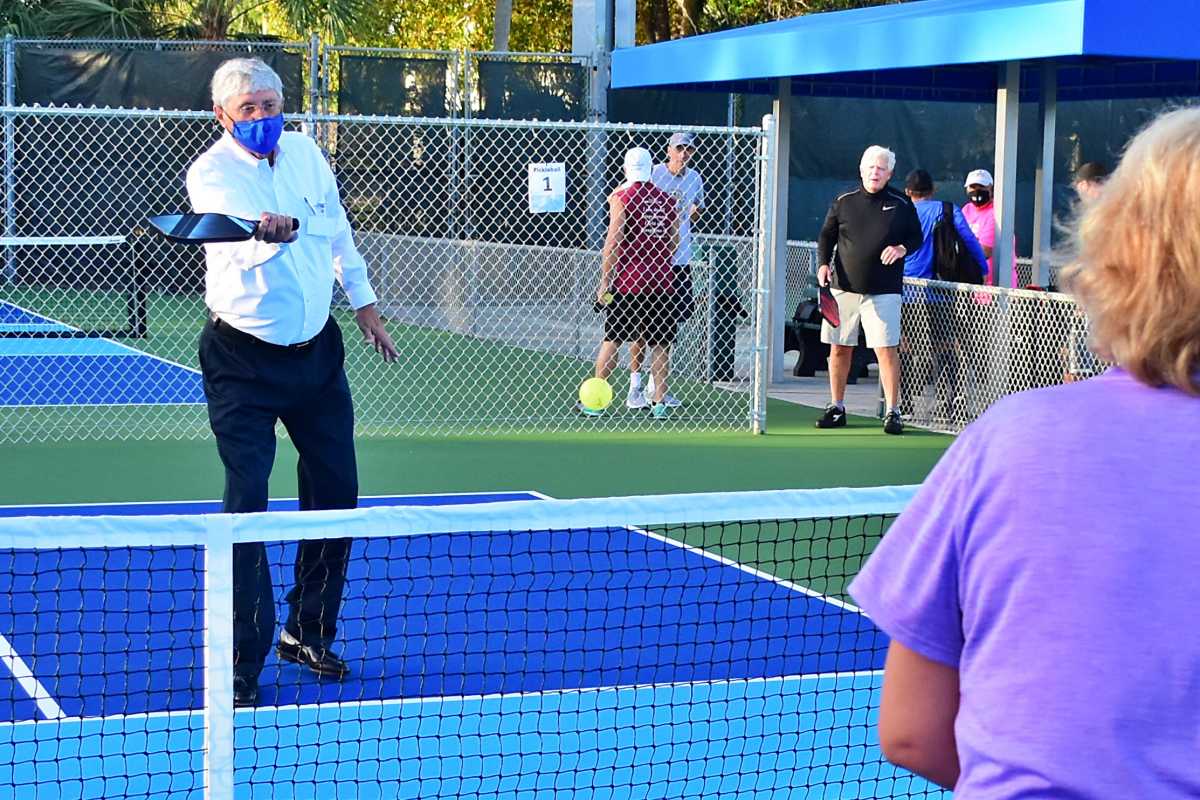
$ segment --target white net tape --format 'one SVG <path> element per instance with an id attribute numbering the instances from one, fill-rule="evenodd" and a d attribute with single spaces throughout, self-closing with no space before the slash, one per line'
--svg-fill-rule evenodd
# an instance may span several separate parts
<path id="1" fill-rule="evenodd" d="M 574 407 L 580 381 L 591 375 L 605 316 L 592 310 L 608 220 L 607 196 L 620 183 L 622 158 L 631 146 L 645 147 L 663 160 L 670 129 L 595 124 L 321 117 L 288 123 L 309 130 L 326 147 L 384 313 L 404 358 L 391 368 L 360 346 L 347 349 L 360 433 L 495 433 L 509 431 L 749 428 L 758 249 L 762 132 L 742 129 L 697 128 L 692 164 L 705 178 L 705 200 L 691 265 L 695 314 L 681 325 L 672 353 L 670 391 L 684 403 L 666 422 L 625 408 L 626 355 L 612 378 L 618 397 L 603 417 L 582 417 Z M 190 209 L 183 184 L 186 167 L 217 138 L 211 114 L 82 109 L 13 109 L 5 114 L 4 266 L 0 302 L 0 440 L 10 442 L 55 439 L 132 439 L 209 436 L 197 368 L 196 341 L 204 316 L 202 250 L 167 243 L 141 231 L 146 215 Z M 565 212 L 531 213 L 527 172 L 530 163 L 562 163 L 567 174 Z M 339 298 L 333 310 L 349 341 L 358 336 L 349 310 Z M 128 235 L 126 243 L 98 244 L 96 237 Z"/>

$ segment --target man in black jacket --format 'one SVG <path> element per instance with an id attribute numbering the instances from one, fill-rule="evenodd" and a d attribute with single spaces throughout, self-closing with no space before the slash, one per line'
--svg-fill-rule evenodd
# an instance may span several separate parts
<path id="1" fill-rule="evenodd" d="M 836 329 L 823 322 L 822 341 L 830 345 L 829 364 L 831 403 L 816 424 L 820 429 L 845 426 L 844 392 L 861 323 L 868 345 L 876 351 L 887 408 L 883 429 L 891 435 L 903 432 L 899 403 L 899 362 L 898 355 L 904 258 L 922 245 L 922 229 L 914 206 L 905 194 L 887 185 L 895 166 L 895 154 L 885 148 L 873 145 L 864 152 L 860 164 L 861 187 L 834 199 L 818 238 L 818 283 L 831 286 L 838 302 L 841 324 Z"/>

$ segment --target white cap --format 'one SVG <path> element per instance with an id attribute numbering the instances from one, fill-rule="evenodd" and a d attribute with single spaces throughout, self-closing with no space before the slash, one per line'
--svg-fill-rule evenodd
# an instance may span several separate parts
<path id="1" fill-rule="evenodd" d="M 989 171 L 985 169 L 977 169 L 972 171 L 968 174 L 964 183 L 964 188 L 974 184 L 989 186 L 993 186 L 993 178 Z"/>
<path id="2" fill-rule="evenodd" d="M 629 150 L 625 153 L 624 166 L 625 176 L 629 182 L 635 182 L 650 181 L 653 168 L 653 159 L 651 153 L 645 148 L 636 147 Z"/>

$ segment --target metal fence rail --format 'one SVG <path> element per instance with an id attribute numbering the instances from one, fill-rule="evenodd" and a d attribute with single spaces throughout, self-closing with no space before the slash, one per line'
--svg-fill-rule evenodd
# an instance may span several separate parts
<path id="1" fill-rule="evenodd" d="M 592 310 L 607 219 L 607 195 L 620 183 L 622 155 L 635 144 L 661 154 L 672 129 L 592 124 L 298 115 L 289 118 L 290 129 L 307 131 L 326 144 L 359 243 L 404 360 L 391 368 L 353 342 L 356 332 L 347 307 L 336 300 L 334 310 L 350 342 L 347 368 L 354 386 L 359 432 L 431 434 L 566 430 L 636 430 L 664 424 L 623 408 L 627 372 L 620 368 L 612 380 L 619 393 L 612 412 L 598 419 L 581 417 L 573 408 L 578 385 L 591 372 L 603 318 Z M 187 167 L 218 135 L 210 114 L 192 112 L 6 108 L 5 149 L 14 155 L 6 172 L 5 233 L 6 272 L 0 290 L 0 404 L 0 441 L 207 437 L 206 418 L 196 374 L 196 339 L 204 317 L 202 252 L 145 235 L 140 226 L 148 214 L 189 208 L 183 183 Z M 700 246 L 693 264 L 697 312 L 683 328 L 672 355 L 673 391 L 686 405 L 665 424 L 679 430 L 751 427 L 751 356 L 760 333 L 752 324 L 758 274 L 755 246 L 736 250 Z M 706 219 L 729 221 L 739 237 L 753 245 L 762 235 L 758 201 L 763 133 L 752 129 L 700 128 L 694 162 L 709 184 Z M 566 211 L 532 214 L 528 197 L 528 164 L 564 163 L 567 177 Z"/>

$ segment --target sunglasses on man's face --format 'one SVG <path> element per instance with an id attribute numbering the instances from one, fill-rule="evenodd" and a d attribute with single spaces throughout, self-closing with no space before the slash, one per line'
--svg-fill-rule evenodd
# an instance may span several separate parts
<path id="1" fill-rule="evenodd" d="M 675 145 L 674 148 L 677 152 L 685 152 L 694 153 L 696 149 L 692 146 L 686 145 Z"/>

